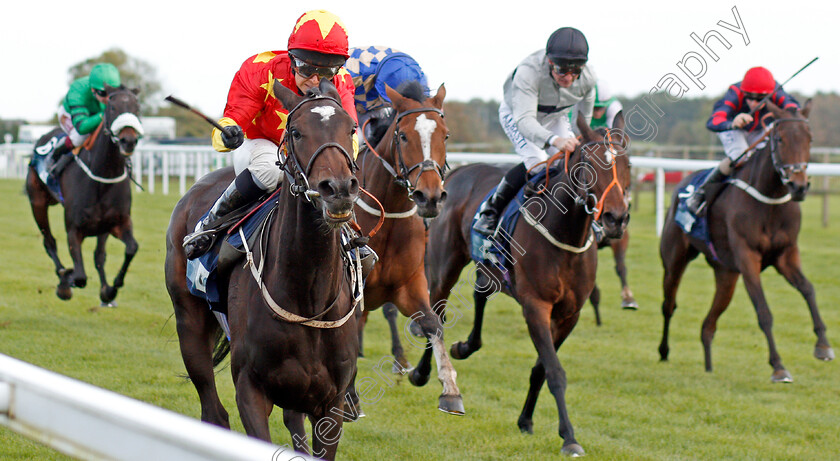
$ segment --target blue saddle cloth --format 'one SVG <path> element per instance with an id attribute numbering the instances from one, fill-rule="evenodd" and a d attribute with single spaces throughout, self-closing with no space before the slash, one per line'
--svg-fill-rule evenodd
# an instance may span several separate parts
<path id="1" fill-rule="evenodd" d="M 700 171 L 688 184 L 676 190 L 677 197 L 678 197 L 674 219 L 683 231 L 688 235 L 704 242 L 708 245 L 711 245 L 706 216 L 698 217 L 690 212 L 685 202 L 691 196 L 695 189 L 701 185 L 705 180 L 707 176 L 711 173 L 712 169 Z"/>
<path id="2" fill-rule="evenodd" d="M 269 213 L 277 207 L 279 202 L 276 197 L 272 197 L 236 227 L 235 231 L 216 240 L 212 249 L 200 257 L 187 261 L 187 286 L 191 294 L 206 300 L 213 311 L 225 313 L 226 309 L 220 299 L 218 273 L 219 252 L 223 241 L 227 241 L 230 245 L 239 250 L 245 250 L 242 238 L 238 230 L 241 229 L 247 241 L 253 235 L 263 221 L 268 217 Z M 202 219 L 207 216 L 206 212 Z"/>
<path id="3" fill-rule="evenodd" d="M 59 182 L 53 176 L 49 175 L 49 169 L 53 163 L 50 157 L 52 150 L 50 149 L 46 150 L 49 154 L 43 154 L 38 151 L 43 149 L 47 145 L 36 148 L 33 152 L 33 155 L 30 161 L 29 166 L 33 167 L 39 178 L 47 187 L 49 191 L 59 202 L 63 203 L 63 198 Z M 64 142 L 64 137 L 56 136 L 48 142 Z M 73 155 L 71 152 L 64 155 Z"/>
<path id="4" fill-rule="evenodd" d="M 543 169 L 530 178 L 524 187 L 519 190 L 515 197 L 507 206 L 502 214 L 498 231 L 494 237 L 487 237 L 475 231 L 474 226 L 478 218 L 483 205 L 496 190 L 496 188 L 491 189 L 479 206 L 473 218 L 472 223 L 470 250 L 471 258 L 477 263 L 495 267 L 501 271 L 505 278 L 504 282 L 510 284 L 509 272 L 516 260 L 514 252 L 525 253 L 520 249 L 511 247 L 512 236 L 521 213 L 520 208 L 526 201 L 525 194 L 529 187 L 533 188 L 545 180 L 547 170 Z M 553 169 L 551 175 L 556 174 Z"/>

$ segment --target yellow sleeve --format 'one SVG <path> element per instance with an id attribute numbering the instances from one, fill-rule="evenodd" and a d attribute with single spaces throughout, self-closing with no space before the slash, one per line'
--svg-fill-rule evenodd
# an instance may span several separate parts
<path id="1" fill-rule="evenodd" d="M 221 131 L 214 127 L 211 137 L 212 141 L 212 145 L 215 150 L 219 152 L 227 152 L 231 150 L 224 146 L 221 136 Z M 219 120 L 219 124 L 224 127 L 236 125 L 236 122 L 232 119 L 228 117 L 225 117 Z"/>

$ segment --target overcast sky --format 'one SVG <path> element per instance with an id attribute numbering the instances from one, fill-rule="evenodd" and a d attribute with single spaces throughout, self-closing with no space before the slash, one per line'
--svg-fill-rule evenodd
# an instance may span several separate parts
<path id="1" fill-rule="evenodd" d="M 503 79 L 527 54 L 544 47 L 549 34 L 561 26 L 577 27 L 587 36 L 590 46 L 590 64 L 618 95 L 636 95 L 648 91 L 671 72 L 689 87 L 684 97 L 721 96 L 729 84 L 739 81 L 748 68 L 763 64 L 782 82 L 814 57 L 820 59 L 785 87 L 809 95 L 819 91 L 840 91 L 840 53 L 837 49 L 839 3 L 823 1 L 648 1 L 578 0 L 481 2 L 446 0 L 368 2 L 336 1 L 210 1 L 146 0 L 138 2 L 91 1 L 55 2 L 17 0 L 4 3 L 0 34 L 0 119 L 22 118 L 34 122 L 50 119 L 67 89 L 70 66 L 115 47 L 156 67 L 166 95 L 172 93 L 215 117 L 222 113 L 231 79 L 245 58 L 260 51 L 285 49 L 294 21 L 306 10 L 324 8 L 338 15 L 347 27 L 351 46 L 385 45 L 411 54 L 422 65 L 433 87 L 445 82 L 448 100 L 466 101 L 473 98 L 501 100 Z M 732 7 L 736 7 L 747 36 L 718 25 L 719 21 L 738 26 Z M 717 62 L 690 37 L 706 37 Z M 705 73 L 695 84 L 677 64 L 685 60 L 688 72 Z M 727 41 L 731 48 L 706 33 L 715 30 Z"/>

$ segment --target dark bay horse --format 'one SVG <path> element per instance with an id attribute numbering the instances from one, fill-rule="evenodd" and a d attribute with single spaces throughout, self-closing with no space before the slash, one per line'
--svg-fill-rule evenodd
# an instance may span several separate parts
<path id="1" fill-rule="evenodd" d="M 356 372 L 358 345 L 356 306 L 351 285 L 357 282 L 343 257 L 340 227 L 350 220 L 359 186 L 351 153 L 355 122 L 341 106 L 339 93 L 327 79 L 301 97 L 275 81 L 273 94 L 289 112 L 281 153 L 286 178 L 275 195 L 278 205 L 251 247 L 244 266 L 240 260 L 220 275 L 228 314 L 231 367 L 240 417 L 248 435 L 270 441 L 268 418 L 274 406 L 283 407 L 283 418 L 298 451 L 309 452 L 303 418 L 311 418 L 314 455 L 333 460 L 335 456 L 345 414 L 345 393 Z M 225 357 L 227 341 L 207 303 L 189 293 L 186 283 L 186 260 L 181 242 L 234 177 L 231 167 L 210 173 L 194 185 L 175 207 L 167 234 L 166 283 L 174 307 L 182 358 L 201 401 L 201 419 L 229 429 L 228 415 L 217 395 L 213 368 Z"/>
<path id="2" fill-rule="evenodd" d="M 626 225 L 628 214 L 624 193 L 630 182 L 629 159 L 625 153 L 626 140 L 623 136 L 611 135 L 605 140 L 603 131 L 595 132 L 579 117 L 578 128 L 582 135 L 583 144 L 564 160 L 560 159 L 559 171 L 521 206 L 524 211 L 510 239 L 511 253 L 515 255 L 508 285 L 499 269 L 479 263 L 476 270 L 474 293 L 475 310 L 474 327 L 467 341 L 453 344 L 450 351 L 453 358 L 464 359 L 480 348 L 484 307 L 488 297 L 500 291 L 514 298 L 521 306 L 538 358 L 531 374 L 529 391 L 517 424 L 522 432 L 532 433 L 532 417 L 539 392 L 545 380 L 554 396 L 559 418 L 559 435 L 564 439 L 563 454 L 581 455 L 585 452 L 576 441 L 565 403 L 566 377 L 556 352 L 577 323 L 582 306 L 588 298 L 594 285 L 598 253 L 589 228 L 594 219 L 600 219 L 607 237 L 618 238 Z M 427 249 L 427 264 L 432 303 L 437 306 L 445 302 L 463 269 L 470 261 L 471 223 L 479 205 L 504 174 L 504 170 L 486 164 L 472 164 L 454 170 L 447 180 L 448 199 L 440 215 L 431 224 Z M 447 312 L 458 307 L 449 302 L 446 306 Z"/>
<path id="3" fill-rule="evenodd" d="M 446 198 L 443 183 L 448 131 L 442 112 L 445 90 L 442 84 L 434 97 L 426 98 L 419 82 L 400 85 L 400 93 L 386 85 L 386 92 L 392 102 L 396 115 L 385 135 L 375 148 L 360 152 L 361 186 L 380 202 L 385 215 L 371 198 L 361 195 L 355 208 L 358 221 L 364 231 L 372 230 L 381 220 L 381 226 L 368 242 L 381 258 L 365 282 L 365 303 L 368 310 L 377 308 L 387 303 L 394 306 L 420 326 L 436 357 L 438 377 L 443 386 L 438 408 L 447 413 L 463 415 L 464 409 L 461 395 L 456 383 L 454 371 L 443 341 L 443 329 L 439 318 L 431 308 L 425 271 L 426 228 L 423 219 L 437 216 Z M 408 375 L 412 384 L 420 386 L 428 382 L 431 370 L 429 361 L 422 362 Z M 394 340 L 394 354 L 404 373 L 408 365 L 402 353 L 398 335 L 392 335 Z"/>
<path id="4" fill-rule="evenodd" d="M 783 365 L 772 334 L 773 319 L 761 285 L 760 273 L 771 265 L 802 294 L 808 304 L 817 340 L 813 355 L 820 360 L 831 360 L 835 357 L 826 336 L 826 328 L 819 314 L 813 286 L 802 273 L 797 240 L 801 223 L 800 201 L 804 200 L 809 186 L 806 170 L 810 155 L 811 133 L 807 119 L 810 108 L 810 99 L 800 112 L 785 111 L 768 102 L 775 121 L 769 129 L 767 143 L 731 176 L 743 189 L 728 185 L 707 208 L 708 225 L 712 248 L 703 242 L 685 235 L 674 219 L 678 197 L 675 195 L 665 221 L 660 247 L 660 253 L 664 269 L 663 284 L 664 299 L 662 309 L 664 320 L 663 335 L 659 350 L 661 359 L 666 361 L 669 353 L 668 337 L 670 320 L 676 308 L 676 292 L 687 264 L 702 253 L 715 272 L 716 289 L 711 308 L 702 325 L 701 334 L 707 372 L 712 371 L 711 346 L 718 320 L 731 301 L 739 275 L 743 276 L 745 286 L 757 314 L 759 326 L 767 339 L 773 382 L 792 382 L 792 377 Z M 689 182 L 692 175 L 680 184 L 680 188 Z"/>
<path id="5" fill-rule="evenodd" d="M 97 243 L 94 253 L 94 261 L 101 283 L 100 298 L 103 305 L 110 305 L 123 285 L 128 267 L 138 249 L 138 244 L 133 235 L 131 216 L 131 187 L 129 158 L 143 133 L 139 118 L 140 109 L 135 90 L 107 87 L 107 104 L 100 127 L 89 137 L 90 147 L 86 142 L 75 158 L 75 162 L 70 162 L 61 174 L 59 181 L 63 197 L 64 217 L 70 255 L 74 266 L 67 270 L 58 258 L 56 242 L 50 228 L 48 208 L 59 203 L 39 177 L 32 165 L 27 171 L 26 188 L 35 220 L 42 235 L 45 249 L 54 264 L 59 280 L 56 293 L 60 299 L 67 300 L 72 297 L 72 287 L 85 288 L 87 280 L 82 254 L 82 242 L 86 237 L 97 236 Z M 110 287 L 105 275 L 106 241 L 110 234 L 126 244 L 124 262 Z M 52 136 L 55 130 L 44 136 Z"/>

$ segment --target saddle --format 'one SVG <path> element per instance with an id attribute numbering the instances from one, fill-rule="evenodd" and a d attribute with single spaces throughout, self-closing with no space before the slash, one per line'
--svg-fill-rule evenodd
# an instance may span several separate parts
<path id="1" fill-rule="evenodd" d="M 49 132 L 38 140 L 35 145 L 33 150 L 33 154 L 29 164 L 35 171 L 39 178 L 53 197 L 60 202 L 63 202 L 63 198 L 58 180 L 50 175 L 50 171 L 55 161 L 52 154 L 57 147 L 64 142 L 66 136 L 59 127 L 55 127 Z"/>

